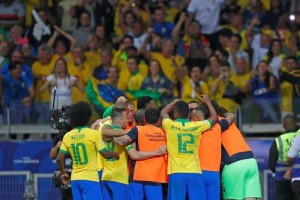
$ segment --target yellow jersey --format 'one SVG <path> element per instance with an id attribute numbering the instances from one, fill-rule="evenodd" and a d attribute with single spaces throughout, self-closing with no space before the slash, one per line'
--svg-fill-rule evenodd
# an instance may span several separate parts
<path id="1" fill-rule="evenodd" d="M 182 82 L 181 99 L 187 103 L 193 100 L 197 100 L 198 102 L 200 94 L 195 91 L 194 88 L 194 84 L 190 77 L 186 75 L 181 82 Z M 205 82 L 201 81 L 200 82 L 199 84 L 202 91 L 202 94 L 209 94 L 209 91 L 208 86 Z"/>
<path id="2" fill-rule="evenodd" d="M 45 78 L 46 81 L 46 77 L 49 75 L 53 72 L 56 60 L 53 56 L 48 64 L 43 64 L 39 61 L 34 62 L 34 63 L 32 67 L 32 72 L 35 79 L 37 80 L 35 86 L 35 91 L 39 91 L 42 86 L 45 83 L 40 79 L 37 77 L 42 76 Z M 45 90 L 42 92 L 36 92 L 36 101 L 49 102 L 50 100 L 50 92 L 49 90 Z"/>
<path id="3" fill-rule="evenodd" d="M 105 144 L 108 151 L 113 151 L 119 154 L 119 161 L 114 158 L 108 159 L 104 159 L 104 164 L 102 177 L 102 181 L 111 181 L 126 184 L 128 185 L 129 178 L 128 167 L 128 163 L 126 149 L 129 150 L 130 146 L 125 148 L 126 147 L 122 146 L 116 144 L 112 141 L 106 141 Z M 121 129 L 120 127 L 112 125 L 113 130 L 114 129 Z"/>
<path id="4" fill-rule="evenodd" d="M 65 134 L 60 148 L 60 152 L 65 154 L 69 153 L 71 155 L 73 162 L 73 166 L 72 164 L 73 169 L 72 173 L 71 180 L 87 180 L 92 181 L 99 182 L 97 167 L 97 152 L 100 152 L 106 150 L 104 143 L 98 141 L 101 141 L 100 134 L 95 130 L 91 129 L 87 127 L 78 127 Z"/>
<path id="5" fill-rule="evenodd" d="M 103 165 L 104 160 L 103 156 L 99 153 L 97 153 L 97 167 L 98 171 L 102 171 L 103 170 L 103 166 L 104 164 Z M 111 120 L 108 120 L 106 121 L 100 125 L 100 126 L 98 130 L 98 131 L 100 138 L 100 143 L 103 143 L 102 136 L 102 130 L 105 125 L 109 125 L 111 124 Z"/>
<path id="6" fill-rule="evenodd" d="M 202 174 L 201 170 L 198 155 L 198 151 L 200 143 L 201 133 L 211 128 L 212 124 L 210 120 L 201 121 L 197 122 L 191 122 L 187 119 L 177 119 L 174 121 L 168 118 L 164 118 L 162 122 L 162 126 L 166 133 L 168 154 L 168 174 L 179 173 L 195 173 Z"/>
<path id="7" fill-rule="evenodd" d="M 94 69 L 99 66 L 100 66 L 102 62 L 101 59 L 101 55 L 100 57 L 101 52 L 99 51 L 95 53 L 96 52 L 92 52 L 90 51 L 85 53 L 86 57 L 86 59 L 90 67 L 91 74 L 92 72 L 93 74 Z"/>
<path id="8" fill-rule="evenodd" d="M 73 60 L 70 62 L 68 62 L 68 68 L 70 75 L 75 76 L 80 84 L 85 87 L 87 84 L 89 79 L 92 75 L 89 64 L 86 62 L 83 63 L 83 67 L 82 69 L 74 64 Z M 77 87 L 74 87 L 72 93 L 72 103 L 76 103 L 80 101 L 87 101 L 87 99 L 85 93 L 80 91 Z"/>

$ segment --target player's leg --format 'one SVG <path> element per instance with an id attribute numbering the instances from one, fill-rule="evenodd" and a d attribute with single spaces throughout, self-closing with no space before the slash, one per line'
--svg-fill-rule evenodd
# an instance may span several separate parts
<path id="1" fill-rule="evenodd" d="M 113 199 L 112 194 L 112 192 L 109 186 L 109 181 L 101 181 L 101 185 L 103 197 L 103 199 L 107 200 L 111 200 Z"/>
<path id="2" fill-rule="evenodd" d="M 209 200 L 213 200 L 220 199 L 220 173 L 218 172 L 207 171 L 203 170 L 202 173 L 204 185 L 206 193 L 206 199 Z"/>
<path id="3" fill-rule="evenodd" d="M 103 199 L 103 197 L 101 191 L 99 182 L 92 181 L 88 181 L 80 180 L 81 190 L 82 195 L 83 199 L 84 200 L 94 200 Z"/>
<path id="4" fill-rule="evenodd" d="M 121 183 L 110 181 L 108 181 L 108 184 L 112 192 L 112 194 L 113 200 L 118 200 L 120 199 L 125 200 L 129 200 L 129 185 Z"/>
<path id="5" fill-rule="evenodd" d="M 80 187 L 80 181 L 78 181 L 74 180 L 76 181 L 71 181 L 72 193 L 73 199 L 80 200 L 84 199 L 82 197 L 81 191 L 80 193 L 81 190 Z"/>
<path id="6" fill-rule="evenodd" d="M 243 164 L 244 168 L 247 168 L 247 171 L 245 179 L 245 186 L 246 190 L 245 197 L 250 200 L 252 197 L 252 199 L 261 198 L 261 188 L 260 183 L 258 166 L 256 160 L 253 158 L 249 159 L 247 159 L 243 160 Z"/>
<path id="7" fill-rule="evenodd" d="M 147 200 L 161 200 L 163 199 L 162 186 L 160 183 L 145 183 L 144 185 L 143 183 L 144 188 L 145 196 Z"/>
<path id="8" fill-rule="evenodd" d="M 199 200 L 206 199 L 206 194 L 204 186 L 202 174 L 190 173 L 188 173 L 185 175 L 187 179 L 187 187 L 188 199 L 191 200 Z"/>
<path id="9" fill-rule="evenodd" d="M 168 188 L 168 200 L 181 200 L 186 198 L 187 190 L 187 184 L 185 174 L 181 173 L 177 173 L 169 175 Z"/>
<path id="10" fill-rule="evenodd" d="M 142 183 L 137 181 L 131 181 L 129 184 L 129 190 L 130 196 L 130 200 L 143 200 L 144 198 L 144 192 Z"/>
<path id="11" fill-rule="evenodd" d="M 222 172 L 222 181 L 221 179 L 222 185 L 222 189 L 223 199 L 227 200 L 228 199 L 244 199 L 245 197 L 245 170 L 243 169 L 243 165 L 239 163 L 241 161 L 237 161 L 229 165 L 225 165 Z"/>

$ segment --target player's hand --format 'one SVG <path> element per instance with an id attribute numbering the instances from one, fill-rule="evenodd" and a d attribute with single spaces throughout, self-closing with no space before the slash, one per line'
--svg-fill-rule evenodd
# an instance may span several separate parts
<path id="1" fill-rule="evenodd" d="M 59 141 L 56 145 L 57 148 L 60 148 L 62 141 Z"/>
<path id="2" fill-rule="evenodd" d="M 210 99 L 208 95 L 200 95 L 200 100 L 204 103 L 206 104 L 210 102 Z"/>
<path id="3" fill-rule="evenodd" d="M 291 180 L 292 176 L 292 168 L 289 168 L 285 173 L 283 177 L 285 178 L 283 179 L 290 180 Z"/>
<path id="4" fill-rule="evenodd" d="M 157 150 L 158 155 L 163 155 L 167 153 L 167 146 L 165 145 L 161 145 L 163 146 L 160 146 Z"/>
<path id="5" fill-rule="evenodd" d="M 60 177 L 63 184 L 65 185 L 70 184 L 70 178 L 69 174 L 65 173 L 60 175 L 62 176 Z"/>
<path id="6" fill-rule="evenodd" d="M 119 154 L 115 152 L 110 152 L 112 158 L 116 158 L 114 159 L 119 160 Z"/>
<path id="7" fill-rule="evenodd" d="M 99 125 L 101 121 L 101 119 L 96 120 L 91 126 L 91 129 L 98 130 L 100 126 Z"/>

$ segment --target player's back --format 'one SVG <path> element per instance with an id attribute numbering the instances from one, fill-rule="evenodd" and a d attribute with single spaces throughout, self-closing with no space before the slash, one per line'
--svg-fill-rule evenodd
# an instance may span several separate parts
<path id="1" fill-rule="evenodd" d="M 64 144 L 70 153 L 73 160 L 72 180 L 89 180 L 98 181 L 97 166 L 97 146 L 96 142 L 98 142 L 100 137 L 97 131 L 86 127 L 79 128 L 81 129 L 76 128 L 69 132 L 65 135 L 63 140 Z"/>
<path id="2" fill-rule="evenodd" d="M 177 173 L 201 173 L 198 156 L 199 140 L 200 142 L 201 134 L 202 132 L 209 129 L 212 125 L 207 121 L 195 122 L 191 122 L 187 119 L 178 119 L 174 121 L 167 118 L 163 120 L 163 127 L 166 132 L 167 143 L 168 155 L 168 174 Z"/>

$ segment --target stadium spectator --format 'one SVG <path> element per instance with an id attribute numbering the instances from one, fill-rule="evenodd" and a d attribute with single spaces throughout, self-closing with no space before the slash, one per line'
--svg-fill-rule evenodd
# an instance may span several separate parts
<path id="1" fill-rule="evenodd" d="M 172 88 L 173 90 L 172 83 L 163 75 L 159 61 L 155 60 L 152 60 L 149 64 L 149 76 L 145 79 L 143 81 L 141 87 L 141 89 L 147 89 L 153 91 L 158 91 L 161 95 L 161 97 L 159 98 L 161 105 L 164 105 L 169 104 L 173 97 L 173 95 Z"/>
<path id="2" fill-rule="evenodd" d="M 181 97 L 183 101 L 188 102 L 192 101 L 193 100 L 198 100 L 200 96 L 200 95 L 207 94 L 207 96 L 210 92 L 206 83 L 204 81 L 203 82 L 201 77 L 202 75 L 201 68 L 197 66 L 193 66 L 191 69 L 190 74 L 188 75 L 178 77 L 181 82 L 182 87 L 181 90 Z"/>
<path id="3" fill-rule="evenodd" d="M 152 26 L 153 29 L 155 34 L 160 36 L 163 38 L 170 38 L 171 36 L 172 31 L 174 27 L 174 24 L 166 21 L 166 15 L 165 10 L 161 7 L 157 6 L 159 7 L 154 8 L 153 14 L 152 17 L 153 17 Z"/>
<path id="4" fill-rule="evenodd" d="M 285 176 L 284 176 L 286 171 L 289 166 L 287 159 L 287 155 L 290 148 L 293 140 L 296 136 L 300 134 L 300 133 L 297 133 L 298 128 L 296 124 L 296 118 L 291 115 L 286 115 L 283 119 L 282 124 L 286 132 L 277 137 L 276 137 L 269 149 L 269 159 L 268 163 L 271 170 L 275 175 L 275 199 L 280 200 L 293 199 L 292 193 L 291 184 L 290 180 L 286 180 Z"/>
<path id="5" fill-rule="evenodd" d="M 192 15 L 201 25 L 201 33 L 208 38 L 209 42 L 214 49 L 220 47 L 220 45 L 218 42 L 218 36 L 217 32 L 219 28 L 220 13 L 221 7 L 223 3 L 223 0 L 219 0 L 215 2 L 214 3 L 209 1 L 203 0 L 191 0 L 188 7 L 188 12 L 192 14 Z"/>
<path id="6" fill-rule="evenodd" d="M 260 108 L 262 112 L 262 116 L 263 120 L 269 120 L 274 123 L 278 123 L 280 120 L 279 114 L 280 116 L 279 109 L 279 102 L 278 83 L 276 77 L 273 75 L 271 67 L 264 61 L 260 61 L 257 66 L 257 70 L 255 76 L 251 78 L 251 93 L 253 100 L 256 104 Z"/>
<path id="7" fill-rule="evenodd" d="M 72 88 L 75 87 L 79 87 L 77 88 L 83 92 L 84 92 L 84 88 L 78 81 L 76 77 L 70 75 L 68 71 L 68 68 L 67 63 L 63 58 L 59 58 L 56 62 L 55 64 L 53 73 L 46 77 L 46 80 L 39 90 L 38 92 L 42 92 L 45 90 L 50 89 L 51 93 L 50 104 L 50 109 L 61 109 L 63 105 L 64 106 L 68 106 L 72 105 Z"/>
<path id="8" fill-rule="evenodd" d="M 34 97 L 34 88 L 32 82 L 28 80 L 26 76 L 22 74 L 22 70 L 21 63 L 16 61 L 14 61 L 9 64 L 8 68 L 10 73 L 6 73 L 3 77 L 2 84 L 3 106 L 5 111 L 4 114 L 4 123 L 7 124 L 9 119 L 10 124 L 30 123 L 31 102 L 33 101 Z M 26 134 L 22 139 L 28 139 L 30 135 Z M 16 135 L 10 135 L 11 139 L 16 139 Z M 9 109 L 10 116 L 7 115 L 7 109 Z M 10 117 L 10 119 L 7 118 Z"/>
<path id="9" fill-rule="evenodd" d="M 231 68 L 231 72 L 233 73 L 237 73 L 237 66 L 236 68 L 237 63 L 237 59 L 239 58 L 243 58 L 246 63 L 247 67 L 250 66 L 249 59 L 249 54 L 242 50 L 240 50 L 240 48 L 242 40 L 241 36 L 238 34 L 233 34 L 230 39 L 229 49 L 228 51 L 229 53 L 228 62 Z"/>
<path id="10" fill-rule="evenodd" d="M 39 91 L 42 86 L 46 80 L 46 77 L 51 74 L 54 68 L 55 62 L 53 58 L 52 50 L 49 46 L 45 45 L 43 45 L 39 47 L 38 52 L 38 60 L 33 64 L 32 69 L 33 74 L 35 81 L 35 91 Z M 42 92 L 37 92 L 35 96 L 34 107 L 36 110 L 39 116 L 34 116 L 34 118 L 38 118 L 38 122 L 41 123 L 48 123 L 50 120 L 50 112 L 49 108 L 50 100 L 50 95 L 49 90 L 46 90 Z M 32 119 L 34 121 L 37 119 Z"/>
<path id="11" fill-rule="evenodd" d="M 92 28 L 90 24 L 91 16 L 90 12 L 85 11 L 81 13 L 80 18 L 80 27 L 73 31 L 72 35 L 76 38 L 78 46 L 79 45 L 86 46 L 86 42 L 88 37 L 92 30 Z"/>
<path id="12" fill-rule="evenodd" d="M 25 19 L 25 14 L 24 7 L 20 4 L 17 2 L 12 1 L 14 0 L 5 0 L 1 2 L 0 7 L 0 22 L 3 26 L 3 27 L 8 29 L 14 25 L 18 24 L 19 25 L 24 25 Z"/>
<path id="13" fill-rule="evenodd" d="M 300 114 L 300 95 L 299 91 L 300 83 L 300 73 L 298 63 L 295 57 L 291 56 L 291 57 L 286 58 L 286 66 L 289 73 L 283 72 L 282 73 L 282 69 L 279 71 L 280 75 L 280 80 L 283 80 L 293 84 L 293 94 L 292 103 L 294 115 L 298 118 L 296 119 L 300 119 L 299 112 Z"/>
<path id="14" fill-rule="evenodd" d="M 267 54 L 264 59 L 266 61 L 267 61 L 272 70 L 272 72 L 277 79 L 279 79 L 279 70 L 281 66 L 285 56 L 283 53 L 283 48 L 280 40 L 278 39 L 273 39 L 270 44 L 270 48 Z"/>

